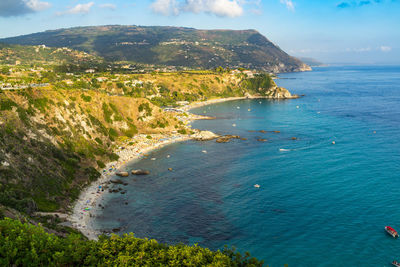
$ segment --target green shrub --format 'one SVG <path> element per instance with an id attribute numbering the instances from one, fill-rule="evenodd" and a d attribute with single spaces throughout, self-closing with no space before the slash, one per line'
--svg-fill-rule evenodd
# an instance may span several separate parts
<path id="1" fill-rule="evenodd" d="M 106 166 L 102 161 L 98 160 L 97 159 L 97 163 L 98 167 L 102 169 L 106 167 Z"/>
<path id="2" fill-rule="evenodd" d="M 6 99 L 2 99 L 0 102 L 0 111 L 11 110 L 12 110 L 13 107 L 17 107 L 18 105 L 14 102 L 11 100 L 7 98 Z"/>
<path id="3" fill-rule="evenodd" d="M 126 234 L 122 237 L 115 235 L 109 237 L 101 236 L 98 241 L 89 241 L 76 234 L 71 234 L 64 238 L 46 233 L 42 227 L 6 218 L 0 221 L 0 266 L 7 266 L 262 266 L 263 262 L 253 258 L 247 253 L 243 256 L 234 250 L 226 248 L 221 251 L 213 251 L 197 246 L 187 246 L 182 244 L 174 245 L 159 244 L 156 240 L 140 239 L 131 234 Z"/>
<path id="4" fill-rule="evenodd" d="M 178 133 L 183 134 L 187 134 L 187 130 L 185 129 L 180 129 L 179 128 Z"/>
<path id="5" fill-rule="evenodd" d="M 113 122 L 111 116 L 113 115 L 113 111 L 110 109 L 106 103 L 103 103 L 102 108 L 104 114 L 104 118 L 107 123 L 111 123 Z"/>
<path id="6" fill-rule="evenodd" d="M 83 94 L 81 94 L 81 98 L 86 102 L 91 102 L 92 98 L 91 96 L 87 96 Z"/>
<path id="7" fill-rule="evenodd" d="M 116 137 L 118 136 L 118 133 L 115 129 L 111 128 L 109 130 L 109 136 Z"/>

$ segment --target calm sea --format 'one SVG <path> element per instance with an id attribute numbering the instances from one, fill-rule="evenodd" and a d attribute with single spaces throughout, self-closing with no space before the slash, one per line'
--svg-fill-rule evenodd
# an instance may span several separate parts
<path id="1" fill-rule="evenodd" d="M 317 68 L 313 72 L 282 74 L 278 84 L 298 94 L 306 94 L 302 99 L 281 101 L 259 100 L 246 100 L 222 103 L 193 110 L 194 113 L 216 116 L 218 120 L 194 122 L 194 128 L 211 130 L 220 134 L 237 134 L 249 140 L 237 140 L 221 145 L 214 141 L 174 144 L 153 153 L 154 160 L 143 160 L 129 165 L 126 169 L 138 168 L 149 169 L 152 175 L 128 179 L 127 195 L 110 194 L 104 202 L 106 207 L 96 219 L 97 227 L 108 229 L 121 227 L 121 233 L 134 232 L 136 236 L 154 238 L 161 242 L 174 243 L 197 244 L 214 249 L 221 249 L 225 244 L 237 247 L 240 252 L 248 251 L 270 266 L 366 266 L 389 266 L 392 259 L 400 260 L 400 240 L 395 240 L 383 231 L 386 224 L 400 230 L 400 67 L 337 67 Z M 258 142 L 257 138 L 265 138 L 268 142 Z"/>

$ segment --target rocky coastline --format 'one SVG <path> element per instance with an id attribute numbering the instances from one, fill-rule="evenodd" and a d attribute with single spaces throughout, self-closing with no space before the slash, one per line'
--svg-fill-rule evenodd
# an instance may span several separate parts
<path id="1" fill-rule="evenodd" d="M 118 161 L 108 163 L 105 168 L 101 171 L 101 177 L 95 182 L 94 182 L 81 193 L 79 198 L 72 206 L 72 213 L 67 216 L 67 220 L 72 227 L 80 231 L 89 239 L 97 239 L 101 233 L 94 229 L 92 219 L 93 215 L 92 210 L 100 207 L 105 193 L 115 193 L 113 190 L 109 191 L 109 185 L 113 182 L 112 177 L 118 174 L 122 177 L 126 177 L 126 174 L 131 175 L 136 175 L 136 173 L 123 171 L 122 170 L 126 163 L 145 158 L 147 154 L 154 150 L 159 149 L 170 144 L 180 142 L 191 140 L 202 141 L 215 140 L 219 143 L 226 143 L 233 139 L 243 139 L 239 136 L 230 135 L 224 136 L 220 136 L 210 131 L 204 131 L 192 130 L 192 134 L 180 134 L 176 133 L 148 135 L 141 134 L 136 136 L 122 144 L 115 152 L 119 157 Z M 290 92 L 284 88 L 276 87 L 264 96 L 247 95 L 243 97 L 236 97 L 213 99 L 205 101 L 194 102 L 181 108 L 188 115 L 184 122 L 190 130 L 190 123 L 195 120 L 208 119 L 213 119 L 215 118 L 205 116 L 195 115 L 188 112 L 191 109 L 208 105 L 230 101 L 249 99 L 292 99 L 299 98 L 299 96 L 290 94 Z M 125 190 L 117 190 L 117 193 L 125 194 Z"/>

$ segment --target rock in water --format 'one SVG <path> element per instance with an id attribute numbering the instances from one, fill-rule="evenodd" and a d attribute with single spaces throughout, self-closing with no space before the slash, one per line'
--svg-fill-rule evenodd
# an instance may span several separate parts
<path id="1" fill-rule="evenodd" d="M 117 176 L 124 177 L 128 177 L 129 175 L 129 173 L 127 172 L 120 172 L 116 173 Z"/>
<path id="2" fill-rule="evenodd" d="M 150 173 L 150 172 L 146 170 L 142 170 L 138 169 L 140 170 L 132 170 L 131 174 L 132 173 L 134 175 L 149 175 Z"/>
<path id="3" fill-rule="evenodd" d="M 216 142 L 219 143 L 227 143 L 232 139 L 230 138 L 225 137 L 221 137 L 217 139 Z"/>
<path id="4" fill-rule="evenodd" d="M 201 131 L 197 133 L 193 135 L 192 134 L 193 139 L 197 140 L 198 141 L 206 141 L 216 139 L 220 136 L 210 131 Z"/>

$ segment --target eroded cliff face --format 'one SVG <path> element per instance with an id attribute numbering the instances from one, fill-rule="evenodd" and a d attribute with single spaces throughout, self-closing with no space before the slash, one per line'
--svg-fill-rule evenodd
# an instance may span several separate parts
<path id="1" fill-rule="evenodd" d="M 275 99 L 289 99 L 298 98 L 298 96 L 297 95 L 293 95 L 285 88 L 276 86 L 276 87 L 269 89 L 265 94 L 266 98 Z"/>

